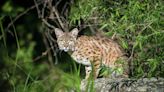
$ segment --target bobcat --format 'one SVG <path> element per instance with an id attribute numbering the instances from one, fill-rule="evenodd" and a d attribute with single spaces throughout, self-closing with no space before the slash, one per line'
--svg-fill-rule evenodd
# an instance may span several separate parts
<path id="1" fill-rule="evenodd" d="M 113 40 L 106 37 L 88 36 L 83 36 L 77 37 L 78 35 L 79 30 L 76 28 L 75 28 L 70 32 L 63 32 L 61 29 L 57 28 L 56 27 L 55 32 L 57 39 L 57 43 L 60 50 L 64 50 L 66 52 L 70 51 L 72 52 L 71 57 L 77 62 L 81 64 L 85 65 L 86 76 L 85 79 L 87 79 L 90 77 L 91 73 L 92 72 L 94 78 L 97 78 L 100 70 L 102 66 L 110 67 L 112 70 L 113 71 L 111 75 L 113 75 L 110 77 L 114 78 L 119 76 L 128 77 L 128 72 L 129 74 L 128 68 L 128 64 L 126 58 L 126 57 L 118 44 L 114 41 Z M 116 71 L 117 67 L 119 70 L 120 68 L 122 72 L 120 74 L 117 72 Z M 118 62 L 119 61 L 121 62 Z"/>

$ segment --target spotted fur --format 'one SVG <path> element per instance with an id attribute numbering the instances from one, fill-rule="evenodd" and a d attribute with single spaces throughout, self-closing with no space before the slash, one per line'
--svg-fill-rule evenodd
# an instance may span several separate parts
<path id="1" fill-rule="evenodd" d="M 56 36 L 57 38 L 57 42 L 60 50 L 68 51 L 72 51 L 71 57 L 77 62 L 81 64 L 85 65 L 86 75 L 85 79 L 86 78 L 87 79 L 90 77 L 92 69 L 93 71 L 94 78 L 98 78 L 97 77 L 101 68 L 101 66 L 104 66 L 109 67 L 112 69 L 113 69 L 112 77 L 116 77 L 122 75 L 120 76 L 128 77 L 128 66 L 126 58 L 120 46 L 114 41 L 113 40 L 106 37 L 87 36 L 82 36 L 77 38 L 78 33 L 78 29 L 76 28 L 74 29 L 70 32 L 64 32 L 60 29 L 56 28 L 55 31 Z M 114 68 L 120 68 L 124 71 L 120 74 L 117 74 L 114 70 L 116 69 Z M 121 63 L 116 62 L 118 61 L 121 61 Z"/>

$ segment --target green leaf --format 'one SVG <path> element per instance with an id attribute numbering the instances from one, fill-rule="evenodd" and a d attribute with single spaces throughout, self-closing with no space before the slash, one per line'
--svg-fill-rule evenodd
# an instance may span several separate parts
<path id="1" fill-rule="evenodd" d="M 123 48 L 126 49 L 128 49 L 128 43 L 126 42 L 127 41 L 121 40 Z"/>
<path id="2" fill-rule="evenodd" d="M 13 8 L 10 1 L 7 1 L 2 7 L 2 11 L 10 13 L 8 12 L 10 12 L 14 9 Z"/>

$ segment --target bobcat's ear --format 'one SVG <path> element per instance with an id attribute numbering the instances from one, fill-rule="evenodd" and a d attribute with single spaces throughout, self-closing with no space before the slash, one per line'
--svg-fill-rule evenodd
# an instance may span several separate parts
<path id="1" fill-rule="evenodd" d="M 70 32 L 72 36 L 77 37 L 79 30 L 76 28 L 75 28 Z"/>
<path id="2" fill-rule="evenodd" d="M 55 33 L 57 38 L 62 36 L 64 33 L 61 29 L 57 28 L 55 28 Z"/>

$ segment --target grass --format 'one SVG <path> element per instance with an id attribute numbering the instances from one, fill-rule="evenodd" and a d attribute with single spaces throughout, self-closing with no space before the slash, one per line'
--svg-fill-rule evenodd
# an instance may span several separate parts
<path id="1" fill-rule="evenodd" d="M 163 63 L 164 57 L 164 29 L 163 27 L 164 23 L 163 12 L 164 8 L 162 0 L 130 0 L 132 1 L 119 0 L 113 1 L 115 0 L 77 0 L 71 7 L 69 18 L 70 24 L 74 26 L 75 25 L 80 24 L 82 19 L 86 24 L 90 24 L 96 29 L 103 30 L 104 35 L 111 37 L 115 32 L 117 40 L 127 53 L 129 57 L 133 57 L 131 59 L 132 64 L 133 64 L 131 77 L 137 78 L 144 77 L 164 77 Z M 42 51 L 42 47 L 39 43 L 40 39 L 38 40 L 34 40 L 35 37 L 33 32 L 28 32 L 30 28 L 23 27 L 27 25 L 17 25 L 12 28 L 14 35 L 14 37 L 10 37 L 8 33 L 4 29 L 3 24 L 4 26 L 5 17 L 1 17 L 0 20 L 1 33 L 0 36 L 0 64 L 1 68 L 0 75 L 1 79 L 0 88 L 4 92 L 40 92 L 68 92 L 72 90 L 80 91 L 80 82 L 84 74 L 83 67 L 76 64 L 71 58 L 66 59 L 67 55 L 62 55 L 62 56 L 58 64 L 51 68 L 46 57 L 37 62 L 33 62 L 33 59 L 36 54 L 38 55 L 37 51 Z M 81 30 L 85 33 L 89 27 L 85 28 L 87 29 Z M 92 20 L 96 17 L 96 23 Z M 9 42 L 11 38 L 12 38 L 14 42 Z M 94 89 L 87 89 L 94 92 Z M 91 80 L 91 84 L 95 84 Z M 39 37 L 39 31 L 37 35 Z M 39 48 L 39 50 L 35 50 Z"/>
<path id="2" fill-rule="evenodd" d="M 116 38 L 120 44 L 125 50 L 128 54 L 129 57 L 133 57 L 131 61 L 133 65 L 132 73 L 132 77 L 138 77 L 136 78 L 143 77 L 161 76 L 164 72 L 161 67 L 163 67 L 162 64 L 164 58 L 163 53 L 164 42 L 161 40 L 164 40 L 163 35 L 164 35 L 164 31 L 163 24 L 164 24 L 162 15 L 163 15 L 162 11 L 164 8 L 163 3 L 164 2 L 160 0 L 152 1 L 145 0 L 147 1 L 141 1 L 135 0 L 127 1 L 119 0 L 121 1 L 105 0 L 103 1 L 95 0 L 100 3 L 94 3 L 90 2 L 90 4 L 80 4 L 85 2 L 89 2 L 89 0 L 86 0 L 82 1 L 78 1 L 72 8 L 70 18 L 72 25 L 76 24 L 76 21 L 81 21 L 80 18 L 82 18 L 85 23 L 89 23 L 90 24 L 95 28 L 101 30 L 105 30 L 104 35 L 106 35 L 110 37 L 112 37 L 112 35 L 116 33 Z M 96 23 L 94 23 L 92 18 L 96 18 Z M 93 12 L 91 13 L 87 13 L 87 14 L 84 12 Z M 94 26 L 96 24 L 99 26 Z M 151 71 L 152 72 L 147 72 L 147 71 Z M 84 9 L 88 8 L 88 10 Z M 86 16 L 88 17 L 83 17 Z"/>

